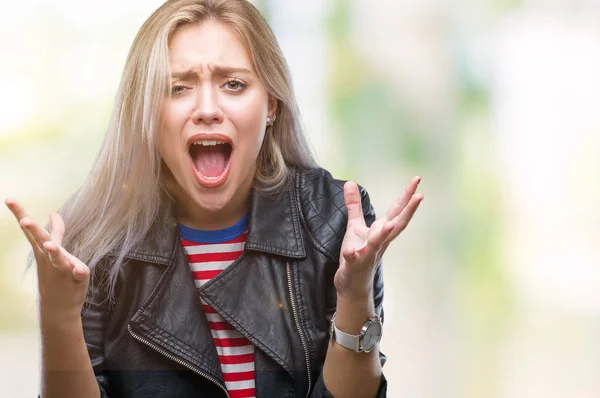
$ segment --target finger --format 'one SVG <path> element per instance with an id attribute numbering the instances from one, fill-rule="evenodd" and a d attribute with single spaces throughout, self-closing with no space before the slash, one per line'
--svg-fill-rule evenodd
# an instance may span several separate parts
<path id="1" fill-rule="evenodd" d="M 89 280 L 90 272 L 89 267 L 81 261 L 74 256 L 69 253 L 67 254 L 71 261 L 73 265 L 72 274 L 73 278 L 76 282 L 83 283 Z"/>
<path id="2" fill-rule="evenodd" d="M 64 222 L 60 214 L 56 213 L 50 213 L 50 235 L 52 240 L 57 243 L 58 246 L 62 246 L 62 242 L 65 230 Z"/>
<path id="3" fill-rule="evenodd" d="M 26 228 L 20 223 L 24 218 L 28 218 L 28 215 L 21 204 L 17 200 L 13 198 L 9 198 L 5 200 L 5 204 L 8 208 L 13 214 L 20 225 L 22 231 L 32 247 L 36 255 L 40 254 L 43 252 L 35 240 L 31 233 L 29 233 L 27 228 Z"/>
<path id="4" fill-rule="evenodd" d="M 384 223 L 380 229 L 374 231 L 371 229 L 372 232 L 369 235 L 366 242 L 361 248 L 357 249 L 357 254 L 362 255 L 368 252 L 379 252 L 387 240 L 390 234 L 394 230 L 395 224 L 391 221 L 389 221 Z"/>
<path id="5" fill-rule="evenodd" d="M 50 258 L 51 263 L 55 267 L 60 271 L 65 272 L 71 272 L 74 266 L 72 262 L 65 249 L 60 246 L 54 241 L 46 241 L 43 246 Z"/>
<path id="6" fill-rule="evenodd" d="M 399 215 L 409 202 L 411 198 L 415 193 L 418 186 L 421 180 L 421 176 L 414 176 L 411 180 L 406 187 L 403 193 L 390 207 L 386 214 L 387 220 L 392 220 Z"/>
<path id="7" fill-rule="evenodd" d="M 408 204 L 398 216 L 393 220 L 394 228 L 392 232 L 388 238 L 388 242 L 394 239 L 405 229 L 415 213 L 424 197 L 421 193 L 413 195 Z"/>
<path id="8" fill-rule="evenodd" d="M 358 223 L 364 225 L 365 223 L 362 207 L 360 193 L 357 184 L 351 181 L 349 181 L 344 184 L 344 199 L 345 203 L 348 213 L 348 226 Z"/>
<path id="9" fill-rule="evenodd" d="M 81 283 L 85 283 L 89 278 L 89 270 L 86 266 L 85 268 L 79 267 L 74 267 L 73 271 L 72 272 L 73 278 L 76 282 Z"/>
<path id="10" fill-rule="evenodd" d="M 45 229 L 40 227 L 37 223 L 35 223 L 33 219 L 29 217 L 25 217 L 20 220 L 20 224 L 24 229 L 28 231 L 28 232 L 35 241 L 39 247 L 41 249 L 46 241 L 52 240 L 49 234 Z"/>
<path id="11" fill-rule="evenodd" d="M 19 222 L 24 218 L 29 216 L 23 207 L 16 199 L 13 198 L 9 198 L 5 200 L 5 204 L 13 214 L 17 220 L 17 222 Z"/>
<path id="12" fill-rule="evenodd" d="M 43 249 L 37 243 L 34 238 L 29 231 L 21 226 L 21 229 L 31 246 L 33 251 L 36 258 L 36 263 L 38 259 L 45 255 Z"/>
<path id="13" fill-rule="evenodd" d="M 390 221 L 393 225 L 393 229 L 392 229 L 383 243 L 381 248 L 378 253 L 377 257 L 377 261 L 379 261 L 389 245 L 407 226 L 410 221 L 415 213 L 424 197 L 422 194 L 415 194 L 405 209 L 405 213 L 397 217 L 397 219 Z"/>

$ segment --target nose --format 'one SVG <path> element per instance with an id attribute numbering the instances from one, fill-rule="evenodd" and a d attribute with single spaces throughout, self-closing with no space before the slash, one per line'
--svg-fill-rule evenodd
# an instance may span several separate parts
<path id="1" fill-rule="evenodd" d="M 218 100 L 218 94 L 215 88 L 208 85 L 203 85 L 197 90 L 196 101 L 192 117 L 194 123 L 198 124 L 205 123 L 203 124 L 221 123 L 223 120 L 223 113 Z"/>

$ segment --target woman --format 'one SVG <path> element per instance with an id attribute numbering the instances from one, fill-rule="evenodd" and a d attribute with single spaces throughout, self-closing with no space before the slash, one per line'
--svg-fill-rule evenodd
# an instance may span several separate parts
<path id="1" fill-rule="evenodd" d="M 302 132 L 287 65 L 269 27 L 251 4 L 243 0 L 168 0 L 142 26 L 131 48 L 105 141 L 87 181 L 59 211 L 50 215 L 50 233 L 33 221 L 15 199 L 6 200 L 33 248 L 38 273 L 42 359 L 41 397 L 306 397 L 385 397 L 386 382 L 380 369 L 385 358 L 379 352 L 383 292 L 381 258 L 388 244 L 405 228 L 424 196 L 415 193 L 420 178 L 415 177 L 384 216 L 376 220 L 367 193 L 352 182 L 342 183 L 315 164 Z"/>

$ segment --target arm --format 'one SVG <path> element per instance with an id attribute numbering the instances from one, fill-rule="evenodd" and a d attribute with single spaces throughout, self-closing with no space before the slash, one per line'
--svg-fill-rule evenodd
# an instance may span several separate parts
<path id="1" fill-rule="evenodd" d="M 41 312 L 40 315 L 41 349 L 41 398 L 68 397 L 100 397 L 99 389 L 84 340 L 82 324 L 79 314 L 71 317 Z"/>
<path id="2" fill-rule="evenodd" d="M 336 326 L 346 333 L 359 334 L 361 328 L 367 319 L 376 315 L 382 316 L 381 304 L 383 296 L 383 288 L 381 258 L 387 247 L 405 228 L 412 217 L 423 197 L 415 192 L 421 178 L 414 178 L 401 196 L 392 205 L 384 217 L 376 220 L 366 192 L 361 195 L 356 184 L 350 182 L 345 184 L 344 189 L 345 204 L 348 210 L 348 226 L 341 249 L 339 268 L 334 278 L 334 283 L 337 291 Z M 386 381 L 382 376 L 380 355 L 377 348 L 369 353 L 359 353 L 345 348 L 332 341 L 329 344 L 323 371 L 323 380 L 329 397 L 385 397 Z"/>
<path id="3" fill-rule="evenodd" d="M 51 215 L 49 233 L 28 216 L 23 207 L 15 199 L 8 199 L 5 203 L 15 216 L 31 246 L 36 261 L 39 297 L 41 343 L 41 398 L 74 397 L 100 397 L 99 389 L 85 345 L 80 314 L 89 283 L 89 267 L 70 254 L 61 246 L 64 233 L 64 222 L 57 213 Z"/>
<path id="4" fill-rule="evenodd" d="M 381 354 L 377 348 L 368 353 L 358 353 L 347 349 L 330 340 L 323 372 L 323 380 L 330 394 L 335 397 L 386 397 L 386 381 L 382 374 L 382 365 Z M 362 326 L 367 319 L 375 315 L 382 317 L 383 283 L 382 267 L 381 263 L 377 268 L 374 286 L 374 294 L 361 300 L 349 299 L 338 294 L 336 313 L 336 325 L 339 329 L 352 334 L 358 334 Z M 344 386 L 343 390 L 336 390 L 336 386 Z"/>

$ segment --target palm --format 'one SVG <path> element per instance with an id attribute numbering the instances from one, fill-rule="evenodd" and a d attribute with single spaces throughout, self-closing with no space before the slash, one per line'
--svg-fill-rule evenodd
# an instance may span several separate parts
<path id="1" fill-rule="evenodd" d="M 364 219 L 359 191 L 357 185 L 352 182 L 347 182 L 344 187 L 345 202 L 348 212 L 348 221 L 346 233 L 342 243 L 340 255 L 340 265 L 334 280 L 338 293 L 345 294 L 360 294 L 368 291 L 372 283 L 372 277 L 375 267 L 381 258 L 387 247 L 407 226 L 423 198 L 422 194 L 414 194 L 420 181 L 420 177 L 415 177 L 410 182 L 403 193 L 390 207 L 386 214 L 375 221 L 368 227 Z"/>

